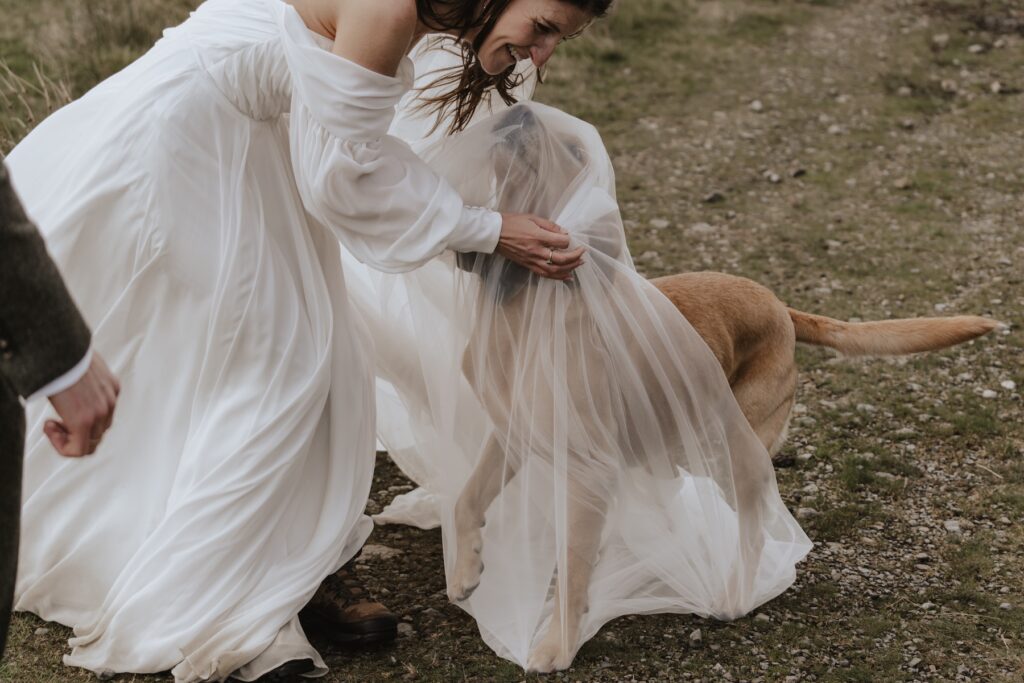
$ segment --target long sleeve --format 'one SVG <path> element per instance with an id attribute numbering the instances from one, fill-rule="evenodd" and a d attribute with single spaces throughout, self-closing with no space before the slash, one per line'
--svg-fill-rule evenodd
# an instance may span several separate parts
<path id="1" fill-rule="evenodd" d="M 458 193 L 413 152 L 407 143 L 387 134 L 399 101 L 412 85 L 412 62 L 406 58 L 397 77 L 384 76 L 337 56 L 319 46 L 293 9 L 283 4 L 281 19 L 282 41 L 292 79 L 291 156 L 298 188 L 307 211 L 334 234 L 357 259 L 381 271 L 398 272 L 414 269 L 445 250 L 493 253 L 500 233 L 501 215 L 493 211 L 465 205 Z"/>
<path id="2" fill-rule="evenodd" d="M 14 191 L 4 165 L 0 162 L 0 372 L 23 398 L 29 396 L 55 379 L 74 369 L 88 353 L 91 339 L 89 331 L 69 293 L 37 230 L 27 217 Z"/>

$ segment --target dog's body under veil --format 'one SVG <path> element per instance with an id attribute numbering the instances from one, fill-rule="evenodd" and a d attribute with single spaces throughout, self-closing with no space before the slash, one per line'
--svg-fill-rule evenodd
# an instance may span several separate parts
<path id="1" fill-rule="evenodd" d="M 485 508 L 479 584 L 460 605 L 477 619 L 483 638 L 497 653 L 524 666 L 547 629 L 557 601 L 567 601 L 567 583 L 584 562 L 589 576 L 585 610 L 568 647 L 570 656 L 607 621 L 628 613 L 680 612 L 734 619 L 784 591 L 795 580 L 795 566 L 811 545 L 780 499 L 769 456 L 747 423 L 713 354 L 677 309 L 633 269 L 616 201 L 611 163 L 595 129 L 545 105 L 523 103 L 420 152 L 471 204 L 550 217 L 588 250 L 572 284 L 545 280 L 495 255 L 449 255 L 411 273 L 391 276 L 362 270 L 349 278 L 360 308 L 374 332 L 380 390 L 379 437 L 401 468 L 423 488 L 388 508 L 380 519 L 430 526 L 436 513 L 443 527 L 449 592 L 465 579 L 458 568 L 456 504 L 482 458 L 501 488 Z"/>

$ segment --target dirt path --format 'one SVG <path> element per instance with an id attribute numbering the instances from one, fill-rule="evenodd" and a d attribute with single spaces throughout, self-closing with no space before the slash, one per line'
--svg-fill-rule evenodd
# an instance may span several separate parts
<path id="1" fill-rule="evenodd" d="M 721 270 L 756 278 L 793 306 L 838 317 L 863 319 L 961 313 L 987 314 L 1012 325 L 1009 330 L 947 352 L 899 360 L 838 360 L 823 351 L 800 349 L 800 402 L 786 455 L 791 465 L 779 470 L 780 490 L 818 545 L 799 569 L 795 587 L 751 616 L 729 624 L 673 614 L 624 618 L 607 625 L 581 652 L 573 669 L 554 680 L 915 681 L 1024 681 L 1024 532 L 1024 421 L 1021 322 L 1024 309 L 1024 113 L 1024 13 L 1009 1 L 807 0 L 803 2 L 624 0 L 617 16 L 587 40 L 565 46 L 566 56 L 553 67 L 541 98 L 598 125 L 616 163 L 620 198 L 636 262 L 649 275 L 700 269 Z M 524 674 L 485 648 L 471 620 L 445 600 L 439 532 L 384 526 L 375 532 L 362 566 L 370 584 L 403 618 L 403 635 L 395 646 L 372 653 L 328 652 L 329 681 L 426 680 L 523 680 Z M 20 616 L 0 681 L 90 680 L 58 663 L 67 630 Z M 374 512 L 409 485 L 382 456 L 369 509 Z"/>

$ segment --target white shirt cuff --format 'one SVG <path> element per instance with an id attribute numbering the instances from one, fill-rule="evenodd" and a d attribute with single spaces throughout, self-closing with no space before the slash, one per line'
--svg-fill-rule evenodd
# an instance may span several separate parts
<path id="1" fill-rule="evenodd" d="M 497 247 L 502 225 L 502 216 L 499 212 L 477 207 L 465 206 L 461 214 L 459 228 L 447 245 L 449 249 L 460 252 L 493 253 Z"/>
<path id="2" fill-rule="evenodd" d="M 68 372 L 47 384 L 28 397 L 27 402 L 31 401 L 38 398 L 47 398 L 59 393 L 69 388 L 78 382 L 86 373 L 91 363 L 93 352 L 91 345 L 83 358 Z"/>

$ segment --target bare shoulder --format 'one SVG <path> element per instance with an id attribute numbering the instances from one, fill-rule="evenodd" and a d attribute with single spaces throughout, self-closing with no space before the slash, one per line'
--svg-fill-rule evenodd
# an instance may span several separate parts
<path id="1" fill-rule="evenodd" d="M 402 60 L 409 51 L 417 26 L 416 0 L 335 0 L 336 25 L 334 53 L 369 69 L 388 76 L 394 76 Z"/>

